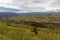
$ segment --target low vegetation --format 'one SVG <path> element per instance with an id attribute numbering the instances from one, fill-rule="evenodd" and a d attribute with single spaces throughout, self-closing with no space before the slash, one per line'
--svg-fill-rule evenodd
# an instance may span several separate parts
<path id="1" fill-rule="evenodd" d="M 27 14 L 29 15 L 19 16 L 13 17 L 5 19 L 0 21 L 0 40 L 60 40 L 60 21 L 59 17 L 60 17 L 59 15 L 54 15 L 56 14 L 52 15 L 41 14 L 39 15 L 40 14 L 34 15 Z M 56 18 L 56 16 L 57 16 L 57 17 Z M 54 19 L 53 20 L 53 18 L 54 18 Z"/>

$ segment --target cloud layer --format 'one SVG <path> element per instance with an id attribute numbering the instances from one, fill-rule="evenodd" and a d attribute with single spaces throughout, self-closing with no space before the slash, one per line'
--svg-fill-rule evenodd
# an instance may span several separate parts
<path id="1" fill-rule="evenodd" d="M 1 6 L 8 8 L 13 8 L 18 9 L 23 11 L 20 12 L 41 12 L 51 10 L 55 10 L 59 9 L 60 11 L 60 0 L 1 0 L 3 1 L 0 0 L 0 7 L 3 7 Z"/>
<path id="2" fill-rule="evenodd" d="M 60 5 L 59 7 L 60 3 L 60 0 L 14 0 L 14 3 L 12 4 L 16 5 L 23 10 L 28 11 L 34 11 L 37 12 L 35 11 L 39 12 L 44 11 L 53 10 L 60 9 Z"/>

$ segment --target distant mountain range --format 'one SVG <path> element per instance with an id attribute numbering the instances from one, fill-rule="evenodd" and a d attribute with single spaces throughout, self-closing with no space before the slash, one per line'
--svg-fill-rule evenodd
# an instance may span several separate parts
<path id="1" fill-rule="evenodd" d="M 43 14 L 60 14 L 60 12 L 36 12 L 24 13 L 20 13 L 8 12 L 0 12 L 0 19 L 4 18 L 8 18 L 16 16 L 22 16 L 27 14 L 30 15 L 31 14 L 32 15 Z"/>
<path id="2" fill-rule="evenodd" d="M 19 12 L 23 10 L 21 10 L 10 8 L 0 7 L 0 19 L 6 17 L 7 18 L 17 16 L 21 16 L 27 14 L 34 14 L 32 15 L 39 14 L 60 14 L 60 10 L 59 9 L 55 10 L 51 10 L 46 12 L 26 12 L 28 13 L 21 12 L 23 13 Z"/>
<path id="3" fill-rule="evenodd" d="M 60 12 L 36 12 L 24 13 L 20 13 L 8 12 L 0 12 L 0 17 L 3 16 L 7 17 L 5 16 L 10 17 L 17 16 L 27 14 L 60 14 Z"/>
<path id="4" fill-rule="evenodd" d="M 9 12 L 0 12 L 0 20 L 4 18 L 8 18 L 16 16 L 18 16 L 18 14 L 17 13 Z"/>

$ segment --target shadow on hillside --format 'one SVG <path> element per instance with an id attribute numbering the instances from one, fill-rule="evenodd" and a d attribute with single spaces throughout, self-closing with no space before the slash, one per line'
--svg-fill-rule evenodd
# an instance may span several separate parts
<path id="1" fill-rule="evenodd" d="M 13 23 L 19 24 L 23 24 L 33 26 L 37 27 L 48 28 L 48 27 L 51 28 L 51 27 L 54 28 L 60 28 L 60 23 L 56 23 L 50 22 L 38 22 L 26 21 L 22 20 L 20 21 L 10 20 L 10 22 L 8 22 L 8 24 Z"/>
<path id="2" fill-rule="evenodd" d="M 25 24 L 29 24 L 33 26 L 42 27 L 49 27 L 47 26 L 52 27 L 60 27 L 60 23 L 56 23 L 44 22 L 39 23 L 37 22 L 25 21 L 24 22 Z"/>

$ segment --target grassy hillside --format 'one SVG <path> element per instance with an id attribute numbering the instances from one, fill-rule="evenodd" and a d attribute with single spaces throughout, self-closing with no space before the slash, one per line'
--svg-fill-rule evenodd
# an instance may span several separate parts
<path id="1" fill-rule="evenodd" d="M 60 18 L 59 20 L 60 16 L 60 15 L 52 15 L 40 14 L 34 15 L 29 14 L 22 16 L 18 16 L 6 19 L 5 19 L 1 21 L 0 22 L 0 40 L 60 40 Z M 56 25 L 58 25 L 59 23 L 59 28 L 58 26 L 54 27 L 55 24 Z M 51 23 L 56 23 L 53 25 L 54 24 Z M 46 22 L 48 23 L 43 23 Z M 46 24 L 49 23 L 51 24 Z M 56 16 L 57 16 L 57 17 L 56 18 Z M 38 26 L 38 24 L 39 24 L 39 25 Z M 40 26 L 40 24 L 41 24 L 41 25 Z M 51 25 L 51 26 L 50 27 L 50 25 Z M 44 26 L 44 27 L 43 28 L 43 26 Z M 48 27 L 45 27 L 46 26 Z M 57 29 L 57 27 L 58 27 L 58 28 Z M 57 24 L 57 23 L 58 23 L 58 24 Z"/>

